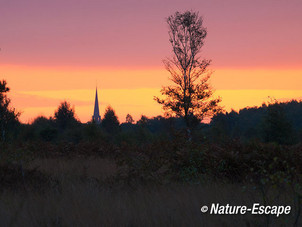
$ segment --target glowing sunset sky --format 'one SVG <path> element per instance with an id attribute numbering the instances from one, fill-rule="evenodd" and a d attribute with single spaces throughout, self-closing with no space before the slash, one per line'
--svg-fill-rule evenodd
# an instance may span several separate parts
<path id="1" fill-rule="evenodd" d="M 212 60 L 211 68 L 214 72 L 211 81 L 212 86 L 216 89 L 216 95 L 220 95 L 227 110 L 257 105 L 268 100 L 268 96 L 279 99 L 302 98 L 302 0 L 189 0 L 185 1 L 169 0 L 119 0 L 113 1 L 65 0 L 0 0 L 0 7 L 0 79 L 6 79 L 11 90 L 9 96 L 12 100 L 12 105 L 22 112 L 21 119 L 25 123 L 40 115 L 51 116 L 61 101 L 66 100 L 75 106 L 76 113 L 82 122 L 90 121 L 93 109 L 96 81 L 98 85 L 101 114 L 109 103 L 116 111 L 122 123 L 129 112 L 137 120 L 143 114 L 151 117 L 162 113 L 160 105 L 153 101 L 153 96 L 158 95 L 161 85 L 169 85 L 168 75 L 161 60 L 172 55 L 165 18 L 177 11 L 197 10 L 204 19 L 204 26 L 209 30 L 201 56 Z"/>

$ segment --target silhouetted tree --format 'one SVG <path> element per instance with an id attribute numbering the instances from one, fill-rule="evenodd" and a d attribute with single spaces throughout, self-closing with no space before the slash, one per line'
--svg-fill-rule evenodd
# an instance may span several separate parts
<path id="1" fill-rule="evenodd" d="M 140 120 L 137 121 L 137 125 L 144 126 L 146 126 L 149 120 L 147 116 L 143 115 L 142 115 Z"/>
<path id="2" fill-rule="evenodd" d="M 41 116 L 36 117 L 33 121 L 32 124 L 34 126 L 43 126 L 48 125 L 46 126 L 50 125 L 53 125 L 54 121 L 52 117 L 48 118 L 45 118 L 47 117 L 41 115 Z"/>
<path id="3" fill-rule="evenodd" d="M 267 113 L 264 118 L 263 128 L 264 134 L 264 138 L 265 142 L 276 142 L 280 144 L 290 144 L 294 142 L 293 137 L 293 129 L 291 124 L 287 118 L 285 112 L 283 108 L 279 102 L 275 101 L 276 102 L 268 104 Z"/>
<path id="4" fill-rule="evenodd" d="M 43 116 L 37 116 L 39 117 L 35 118 L 31 125 L 32 129 L 38 136 L 38 138 L 39 138 L 45 141 L 52 141 L 57 137 L 58 133 L 58 131 L 56 127 L 55 126 L 55 122 L 53 118 L 52 117 L 48 118 L 47 118 Z"/>
<path id="5" fill-rule="evenodd" d="M 126 123 L 133 124 L 134 122 L 133 117 L 129 114 L 127 114 L 126 119 Z"/>
<path id="6" fill-rule="evenodd" d="M 163 108 L 168 116 L 174 115 L 184 117 L 187 127 L 191 127 L 191 119 L 193 122 L 196 118 L 200 121 L 206 117 L 211 116 L 222 109 L 217 104 L 222 100 L 219 98 L 212 98 L 213 91 L 209 85 L 209 81 L 211 74 L 207 69 L 210 64 L 210 60 L 200 60 L 199 54 L 204 43 L 204 40 L 207 34 L 206 28 L 203 27 L 203 19 L 195 12 L 187 11 L 183 13 L 177 12 L 166 19 L 169 27 L 169 31 L 170 41 L 174 54 L 172 58 L 167 58 L 164 62 L 166 68 L 172 76 L 170 78 L 176 85 L 162 88 L 161 93 L 165 98 L 154 97 L 157 102 L 163 105 Z"/>
<path id="7" fill-rule="evenodd" d="M 115 112 L 111 106 L 108 106 L 105 111 L 104 117 L 102 121 L 102 125 L 107 132 L 112 133 L 116 133 L 119 129 L 119 124 L 120 124 L 118 119 L 115 113 Z"/>
<path id="8" fill-rule="evenodd" d="M 20 113 L 15 110 L 15 108 L 10 107 L 10 104 L 11 100 L 7 97 L 6 93 L 10 90 L 7 86 L 7 82 L 5 80 L 1 80 L 3 81 L 0 81 L 0 120 L 1 140 L 4 141 L 5 141 L 6 135 L 6 133 L 9 129 L 11 127 L 17 123 L 18 123 L 18 118 L 20 115 Z"/>
<path id="9" fill-rule="evenodd" d="M 75 116 L 75 111 L 68 102 L 65 101 L 61 103 L 58 108 L 55 112 L 54 117 L 55 122 L 61 129 L 65 129 L 67 126 L 71 126 L 76 124 L 78 121 Z"/>

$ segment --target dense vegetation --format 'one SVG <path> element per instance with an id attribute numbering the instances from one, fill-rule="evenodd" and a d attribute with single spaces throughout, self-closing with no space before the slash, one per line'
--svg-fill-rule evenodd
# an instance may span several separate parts
<path id="1" fill-rule="evenodd" d="M 120 124 L 113 109 L 109 106 L 100 125 L 90 122 L 84 124 L 76 119 L 74 111 L 67 102 L 63 102 L 54 113 L 54 117 L 47 118 L 42 116 L 37 117 L 31 124 L 20 124 L 6 133 L 11 135 L 2 144 L 2 154 L 7 157 L 7 161 L 16 161 L 15 159 L 24 161 L 33 159 L 37 157 L 48 157 L 60 155 L 72 157 L 80 154 L 85 156 L 96 155 L 111 157 L 123 168 L 127 165 L 127 170 L 123 169 L 122 176 L 129 179 L 151 180 L 159 182 L 163 180 L 190 181 L 194 182 L 202 179 L 206 176 L 215 179 L 240 182 L 244 182 L 248 179 L 259 181 L 264 177 L 271 178 L 267 174 L 281 174 L 283 180 L 292 180 L 297 178 L 301 172 L 300 166 L 302 160 L 300 158 L 301 143 L 302 101 L 293 100 L 288 102 L 264 104 L 260 107 L 246 108 L 236 112 L 220 113 L 214 116 L 210 124 L 199 123 L 197 119 L 191 129 L 193 134 L 188 138 L 186 124 L 182 118 L 166 118 L 159 116 L 150 119 L 144 116 L 134 124 L 133 120 Z M 132 118 L 129 114 L 128 119 Z"/>
<path id="2" fill-rule="evenodd" d="M 233 111 L 223 114 L 217 114 L 212 120 L 211 125 L 214 138 L 234 139 L 238 139 L 242 141 L 250 141 L 252 140 L 264 142 L 275 142 L 279 144 L 295 144 L 301 142 L 302 138 L 302 101 L 293 100 L 292 101 L 284 102 L 283 103 L 275 101 L 268 104 L 264 104 L 260 107 L 248 107 L 240 110 L 239 112 Z"/>

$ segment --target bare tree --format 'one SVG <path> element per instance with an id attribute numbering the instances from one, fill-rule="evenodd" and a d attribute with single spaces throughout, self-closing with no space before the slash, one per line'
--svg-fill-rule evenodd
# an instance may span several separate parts
<path id="1" fill-rule="evenodd" d="M 222 100 L 219 98 L 213 98 L 213 91 L 209 84 L 209 80 L 212 73 L 208 70 L 211 60 L 201 60 L 198 54 L 200 53 L 201 49 L 204 44 L 204 40 L 207 34 L 207 30 L 203 26 L 203 19 L 195 12 L 187 11 L 183 13 L 177 12 L 167 18 L 169 30 L 170 41 L 173 51 L 173 57 L 165 59 L 164 62 L 165 67 L 171 75 L 170 79 L 176 85 L 163 87 L 161 93 L 165 98 L 154 97 L 157 102 L 163 105 L 163 108 L 168 116 L 177 116 L 184 117 L 187 126 L 189 128 L 193 119 L 203 120 L 206 116 L 211 116 L 222 109 L 217 104 Z"/>

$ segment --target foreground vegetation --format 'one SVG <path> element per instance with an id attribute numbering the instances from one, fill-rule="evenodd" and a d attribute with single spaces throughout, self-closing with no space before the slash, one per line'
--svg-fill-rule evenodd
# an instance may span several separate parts
<path id="1" fill-rule="evenodd" d="M 234 226 L 234 221 L 240 226 L 301 226 L 301 178 L 302 148 L 301 144 L 289 145 L 282 145 L 275 143 L 250 142 L 248 143 L 232 140 L 214 143 L 207 139 L 203 133 L 196 131 L 191 142 L 185 138 L 186 133 L 178 131 L 169 138 L 163 136 L 157 138 L 143 130 L 134 137 L 127 138 L 121 133 L 116 137 L 105 133 L 98 125 L 88 125 L 89 129 L 95 132 L 90 140 L 83 140 L 75 142 L 59 140 L 55 142 L 39 140 L 20 141 L 5 145 L 2 154 L 0 173 L 1 182 L 0 203 L 1 215 L 0 219 L 4 226 L 110 226 L 184 226 L 217 225 Z M 216 216 L 200 213 L 200 207 L 205 204 L 209 205 L 216 202 L 223 204 L 250 205 L 256 202 L 267 205 L 289 205 L 293 208 L 291 214 L 279 217 L 255 215 Z"/>
<path id="2" fill-rule="evenodd" d="M 297 208 L 290 193 L 281 194 L 278 198 L 277 204 L 285 204 L 293 206 L 293 212 L 289 215 L 284 215 L 279 218 L 259 215 L 217 215 L 201 214 L 200 207 L 205 204 L 209 205 L 213 202 L 223 204 L 243 204 L 250 206 L 255 202 L 262 202 L 262 196 L 250 186 L 243 184 L 231 184 L 213 183 L 202 185 L 173 184 L 165 185 L 138 185 L 135 189 L 126 187 L 113 187 L 105 186 L 101 187 L 87 179 L 74 178 L 68 180 L 62 179 L 64 186 L 61 192 L 50 190 L 42 194 L 30 192 L 16 193 L 9 191 L 2 192 L 0 196 L 0 207 L 1 211 L 0 216 L 2 226 L 268 226 L 293 226 L 297 215 Z"/>

